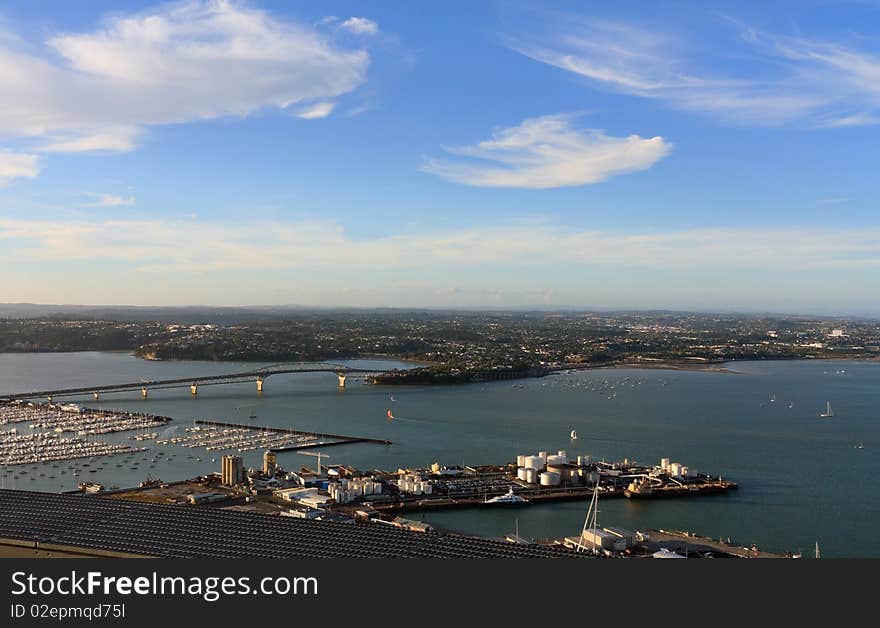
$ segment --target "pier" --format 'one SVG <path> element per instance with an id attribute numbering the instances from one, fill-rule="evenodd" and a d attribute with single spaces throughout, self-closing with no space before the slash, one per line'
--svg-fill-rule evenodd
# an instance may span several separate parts
<path id="1" fill-rule="evenodd" d="M 197 420 L 195 425 L 223 429 L 244 430 L 274 438 L 289 436 L 295 439 L 308 439 L 308 442 L 296 442 L 262 448 L 277 452 L 314 448 L 319 446 L 324 447 L 347 444 L 362 443 L 369 443 L 387 445 L 393 444 L 390 440 L 316 432 L 295 430 L 290 428 L 259 426 L 208 420 Z"/>

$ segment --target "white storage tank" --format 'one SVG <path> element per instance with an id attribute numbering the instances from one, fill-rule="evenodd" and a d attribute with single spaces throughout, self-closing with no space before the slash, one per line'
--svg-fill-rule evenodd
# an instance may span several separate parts
<path id="1" fill-rule="evenodd" d="M 679 462 L 674 462 L 669 465 L 669 470 L 670 474 L 674 477 L 680 477 L 681 475 L 682 466 Z"/>
<path id="2" fill-rule="evenodd" d="M 562 457 L 566 459 L 567 461 L 567 452 L 564 450 L 559 450 L 557 453 L 557 455 Z"/>
<path id="3" fill-rule="evenodd" d="M 563 465 L 567 463 L 567 457 L 558 455 L 551 455 L 546 458 L 546 463 L 548 466 L 553 465 Z"/>
<path id="4" fill-rule="evenodd" d="M 538 456 L 528 456 L 525 460 L 525 467 L 540 470 L 544 468 L 545 460 Z"/>
<path id="5" fill-rule="evenodd" d="M 525 466 L 525 462 L 526 456 L 524 455 L 517 455 L 517 467 L 523 467 Z"/>
<path id="6" fill-rule="evenodd" d="M 540 486 L 558 486 L 560 483 L 560 476 L 558 473 L 550 472 L 544 472 L 540 474 Z"/>
<path id="7" fill-rule="evenodd" d="M 533 468 L 526 468 L 526 476 L 525 481 L 529 483 L 533 484 L 537 483 L 538 479 L 538 470 Z"/>
<path id="8" fill-rule="evenodd" d="M 661 458 L 660 465 L 662 470 L 667 470 L 670 465 L 670 459 L 668 458 Z"/>
<path id="9" fill-rule="evenodd" d="M 517 471 L 517 477 L 518 479 L 523 481 L 527 481 L 527 469 L 524 467 L 519 467 Z"/>
<path id="10" fill-rule="evenodd" d="M 542 461 L 546 462 L 547 456 L 547 452 L 545 451 L 540 451 L 538 454 L 538 455 L 542 460 Z"/>
<path id="11" fill-rule="evenodd" d="M 690 477 L 690 471 L 688 467 L 686 466 L 682 466 L 681 469 L 681 477 L 686 478 Z"/>

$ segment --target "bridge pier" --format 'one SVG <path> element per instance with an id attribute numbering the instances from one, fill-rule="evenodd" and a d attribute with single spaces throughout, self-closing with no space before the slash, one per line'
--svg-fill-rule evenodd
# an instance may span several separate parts
<path id="1" fill-rule="evenodd" d="M 147 398 L 148 396 L 148 390 L 146 387 L 142 387 L 141 390 L 141 394 L 142 398 Z"/>
<path id="2" fill-rule="evenodd" d="M 338 387 L 340 388 L 344 388 L 345 386 L 346 375 L 343 373 L 337 373 L 338 381 Z"/>
<path id="3" fill-rule="evenodd" d="M 190 388 L 191 394 L 191 396 L 195 397 L 198 393 L 198 386 L 196 383 L 192 383 Z"/>
<path id="4" fill-rule="evenodd" d="M 258 377 L 256 380 L 256 386 L 258 394 L 263 392 L 263 385 L 264 381 L 262 377 Z"/>

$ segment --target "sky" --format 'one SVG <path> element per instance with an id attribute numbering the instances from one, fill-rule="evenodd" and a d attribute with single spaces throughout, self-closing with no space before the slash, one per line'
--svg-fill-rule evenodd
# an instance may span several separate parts
<path id="1" fill-rule="evenodd" d="M 276 305 L 392 307 L 556 307 L 719 310 L 880 315 L 880 157 L 880 2 L 625 2 L 611 3 L 496 1 L 474 2 L 195 0 L 174 3 L 7 1 L 0 8 L 0 302 L 154 305 Z"/>

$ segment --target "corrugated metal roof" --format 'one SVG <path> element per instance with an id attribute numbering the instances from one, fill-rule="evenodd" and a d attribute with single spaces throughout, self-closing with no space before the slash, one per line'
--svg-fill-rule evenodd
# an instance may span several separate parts
<path id="1" fill-rule="evenodd" d="M 501 541 L 449 534 L 412 532 L 373 524 L 345 524 L 190 506 L 149 504 L 92 496 L 44 493 L 0 489 L 0 538 L 49 543 L 107 551 L 167 557 L 205 558 L 385 558 L 394 557 L 461 558 L 501 557 L 542 558 L 583 556 L 562 548 L 514 544 Z"/>

